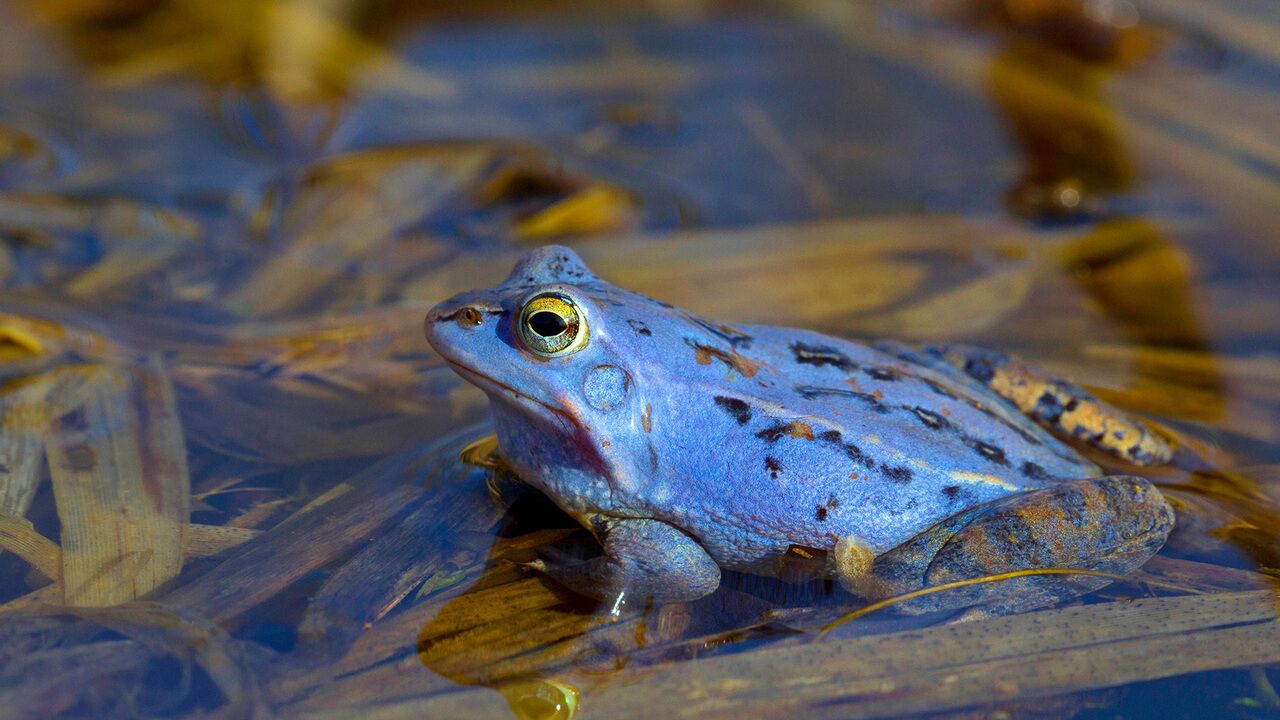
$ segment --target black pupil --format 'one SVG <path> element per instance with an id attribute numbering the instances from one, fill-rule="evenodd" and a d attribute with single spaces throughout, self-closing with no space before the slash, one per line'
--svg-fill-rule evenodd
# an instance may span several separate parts
<path id="1" fill-rule="evenodd" d="M 567 328 L 567 324 L 564 319 L 555 313 L 548 311 L 540 311 L 531 315 L 528 319 L 528 325 L 531 330 L 540 336 L 549 338 L 562 334 Z"/>

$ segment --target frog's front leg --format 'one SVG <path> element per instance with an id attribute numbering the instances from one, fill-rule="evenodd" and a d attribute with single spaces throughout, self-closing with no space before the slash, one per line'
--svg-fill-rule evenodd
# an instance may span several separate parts
<path id="1" fill-rule="evenodd" d="M 672 525 L 653 519 L 618 518 L 594 516 L 591 523 L 603 547 L 604 555 L 584 561 L 558 561 L 544 558 L 535 564 L 535 568 L 577 592 L 606 601 L 651 599 L 661 602 L 677 602 L 693 600 L 713 592 L 720 583 L 720 568 L 698 542 Z"/>
<path id="2" fill-rule="evenodd" d="M 1022 412 L 1062 435 L 1089 443 L 1129 462 L 1140 465 L 1156 465 L 1168 463 L 1174 454 L 1167 442 L 1144 425 L 1065 379 L 1054 377 L 1043 370 L 1020 359 L 998 352 L 961 345 L 923 347 L 922 353 L 961 369 L 970 377 L 1012 403 Z"/>
<path id="3" fill-rule="evenodd" d="M 845 558 L 838 555 L 841 549 L 849 552 L 850 542 L 838 548 L 837 567 L 843 586 L 869 599 L 880 599 L 940 584 L 1022 570 L 1053 568 L 1094 570 L 1122 576 L 1135 569 L 1160 550 L 1174 523 L 1174 513 L 1159 491 L 1146 480 L 1127 475 L 1064 482 L 1051 487 L 1015 494 L 969 509 L 944 520 L 901 545 L 867 562 L 858 563 L 856 550 Z M 1018 612 L 1050 605 L 1102 587 L 1112 581 L 1104 576 L 1066 575 L 1034 575 L 940 591 L 896 606 L 901 611 L 916 613 L 980 605 L 994 613 Z"/>

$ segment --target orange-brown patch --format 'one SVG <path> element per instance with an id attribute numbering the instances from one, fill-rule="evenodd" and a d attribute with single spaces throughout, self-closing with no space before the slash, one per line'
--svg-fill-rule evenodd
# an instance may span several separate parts
<path id="1" fill-rule="evenodd" d="M 804 439 L 812 441 L 814 437 L 812 426 L 806 423 L 797 421 L 794 421 L 787 426 L 787 432 L 793 439 Z"/>
<path id="2" fill-rule="evenodd" d="M 1038 370 L 1021 362 L 1011 361 L 995 371 L 989 384 L 996 393 L 1010 400 L 1023 412 L 1034 417 L 1039 403 L 1047 396 L 1053 399 L 1063 410 L 1056 420 L 1057 429 L 1077 439 L 1084 439 L 1116 456 L 1138 464 L 1166 462 L 1173 452 L 1164 440 L 1137 421 L 1129 418 L 1120 411 L 1098 400 L 1075 397 L 1049 378 L 1044 377 Z"/>
<path id="3" fill-rule="evenodd" d="M 651 404 L 646 403 L 641 418 L 642 429 L 647 433 L 652 432 L 652 418 L 651 414 L 652 410 Z"/>
<path id="4" fill-rule="evenodd" d="M 758 364 L 732 350 L 727 352 L 721 349 L 701 344 L 694 345 L 696 363 L 703 365 L 709 365 L 713 359 L 719 360 L 745 377 L 753 377 L 758 371 Z"/>

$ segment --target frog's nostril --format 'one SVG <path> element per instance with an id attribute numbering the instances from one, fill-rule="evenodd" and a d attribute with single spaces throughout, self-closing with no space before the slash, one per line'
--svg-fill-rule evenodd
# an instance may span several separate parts
<path id="1" fill-rule="evenodd" d="M 479 309 L 469 305 L 458 308 L 444 310 L 436 312 L 432 318 L 433 323 L 454 322 L 463 329 L 472 329 L 482 324 L 483 314 Z"/>
<path id="2" fill-rule="evenodd" d="M 482 321 L 482 315 L 480 311 L 470 305 L 458 310 L 456 320 L 457 324 L 465 329 L 479 326 Z"/>

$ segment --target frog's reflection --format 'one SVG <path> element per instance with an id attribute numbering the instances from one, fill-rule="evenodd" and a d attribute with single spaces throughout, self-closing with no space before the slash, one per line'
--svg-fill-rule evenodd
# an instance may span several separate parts
<path id="1" fill-rule="evenodd" d="M 562 554 L 583 556 L 599 550 L 591 536 L 538 492 L 528 488 L 503 469 L 491 438 L 471 446 L 464 456 L 468 462 L 488 468 L 490 491 L 510 509 L 477 583 L 446 602 L 418 632 L 417 655 L 427 668 L 459 684 L 489 686 L 503 694 L 519 718 L 558 718 L 571 716 L 579 695 L 633 665 L 702 655 L 732 641 L 738 647 L 797 632 L 775 621 L 778 608 L 795 608 L 796 613 L 811 613 L 813 608 L 829 607 L 834 615 L 851 599 L 826 581 L 816 580 L 808 570 L 823 564 L 808 551 L 798 547 L 782 573 L 790 582 L 727 573 L 720 590 L 698 601 L 646 607 L 625 606 L 613 614 L 611 604 L 582 597 L 523 567 L 549 545 Z M 807 625 L 812 621 L 807 614 L 801 620 Z"/>
<path id="2" fill-rule="evenodd" d="M 426 605 L 438 604 L 431 619 L 419 628 L 416 647 L 419 660 L 431 671 L 457 684 L 486 686 L 502 694 L 517 718 L 569 718 L 596 687 L 643 667 L 704 656 L 730 644 L 735 652 L 766 642 L 805 642 L 812 636 L 798 634 L 793 628 L 813 628 L 848 609 L 852 598 L 811 577 L 825 564 L 811 549 L 796 548 L 780 574 L 796 584 L 727 573 L 720 589 L 699 601 L 651 607 L 628 607 L 615 617 L 608 612 L 610 603 L 588 600 L 522 567 L 549 545 L 565 555 L 598 551 L 592 538 L 541 494 L 525 487 L 502 469 L 491 438 L 469 459 L 489 464 L 490 491 L 510 509 L 475 584 L 443 602 L 426 597 Z M 933 623 L 940 617 L 912 619 L 891 615 L 858 620 L 858 633 L 875 633 Z M 1213 585 L 1213 574 L 1204 575 L 1197 563 L 1170 566 L 1143 577 L 1159 579 L 1172 572 L 1190 573 Z M 1234 486 L 1221 474 L 1199 473 L 1200 483 L 1220 482 L 1228 494 Z M 1208 538 L 1203 524 L 1191 524 L 1187 532 Z M 1189 477 L 1171 469 L 1164 474 L 1171 483 Z M 463 574 L 474 576 L 471 568 L 461 568 Z"/>
<path id="3" fill-rule="evenodd" d="M 1134 344 L 1141 410 L 1209 422 L 1221 421 L 1227 411 L 1221 374 L 1210 350 L 1210 338 L 1198 312 L 1196 260 L 1152 220 L 1125 216 L 1123 195 L 1138 188 L 1140 179 L 1123 141 L 1123 123 L 1106 96 L 1111 77 L 1162 59 L 1177 41 L 1177 32 L 1145 21 L 1127 0 L 1092 2 L 1073 0 L 973 0 L 966 5 L 968 19 L 996 33 L 1002 44 L 990 62 L 986 90 L 1008 125 L 1022 160 L 1021 176 L 1006 193 L 1008 210 L 1032 221 L 1101 220 L 1059 256 L 1061 269 L 1086 293 L 1107 327 L 1118 329 Z M 1199 357 L 1195 402 L 1178 404 L 1170 396 L 1168 363 L 1153 362 L 1151 347 L 1169 348 Z"/>
<path id="4" fill-rule="evenodd" d="M 1234 416 L 1232 392 L 1197 304 L 1197 261 L 1154 221 L 1122 216 L 1123 194 L 1135 190 L 1141 181 L 1123 141 L 1123 122 L 1106 98 L 1109 79 L 1143 64 L 1166 58 L 1179 32 L 1147 22 L 1127 0 L 1084 2 L 1077 0 L 974 0 L 967 5 L 969 19 L 997 33 L 1003 43 L 990 62 L 986 89 L 1007 123 L 1023 162 L 1021 176 L 1005 194 L 1010 212 L 1035 221 L 1103 219 L 1060 255 L 1061 267 L 1086 294 L 1101 321 L 1124 334 L 1131 348 L 1086 347 L 1095 360 L 1132 359 L 1135 379 L 1126 391 L 1098 393 L 1127 408 L 1238 430 L 1245 424 Z M 1250 474 L 1216 468 L 1248 461 L 1192 441 L 1181 466 L 1150 471 L 1179 512 L 1178 526 L 1165 552 L 1243 567 L 1274 567 L 1280 559 L 1280 545 L 1274 529 L 1280 526 L 1276 504 Z"/>
<path id="5" fill-rule="evenodd" d="M 1101 207 L 1101 198 L 1132 188 L 1135 172 L 1119 138 L 1118 120 L 1100 97 L 1105 73 L 1025 41 L 1014 41 L 993 59 L 989 73 L 990 92 L 1007 121 L 1025 162 L 1022 176 L 1006 193 L 1006 204 L 1013 213 L 1032 218 L 1072 218 L 1095 214 Z M 1027 91 L 1027 73 L 1044 82 L 1043 89 L 1057 86 L 1070 91 L 1072 103 L 1067 109 Z"/>
<path id="6" fill-rule="evenodd" d="M 1133 188 L 1136 174 L 1121 141 L 1119 120 L 1103 96 L 1109 75 L 1155 56 L 1161 36 L 1154 28 L 1140 22 L 1135 10 L 1123 0 L 1107 3 L 1080 2 L 1076 0 L 1041 0 L 1020 3 L 1009 0 L 975 0 L 969 9 L 973 20 L 994 30 L 1003 38 L 1003 48 L 993 58 L 988 73 L 988 90 L 1007 122 L 1023 157 L 1024 171 L 1005 197 L 1010 211 L 1033 219 L 1078 218 L 1098 214 L 1105 197 Z"/>

